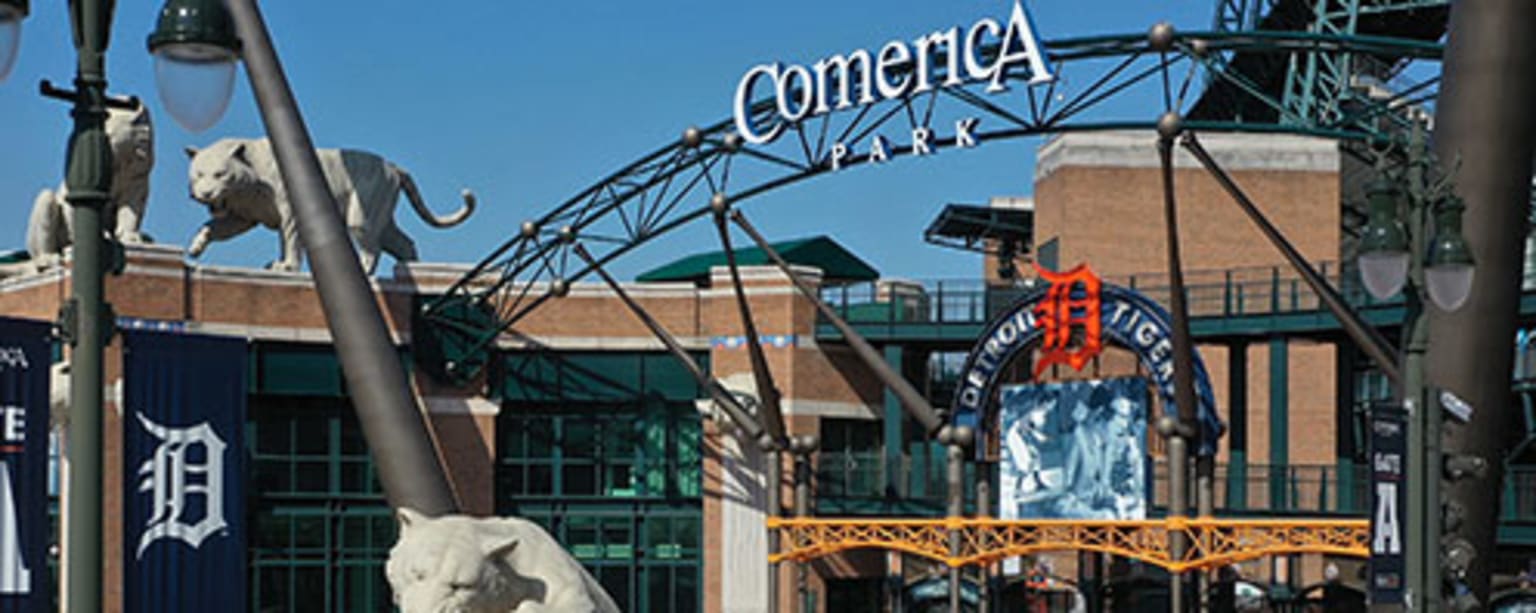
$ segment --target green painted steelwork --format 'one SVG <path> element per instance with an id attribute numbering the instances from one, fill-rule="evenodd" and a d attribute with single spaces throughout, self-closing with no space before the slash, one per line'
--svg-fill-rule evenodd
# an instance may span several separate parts
<path id="1" fill-rule="evenodd" d="M 909 491 L 907 485 L 901 480 L 902 450 L 905 439 L 905 428 L 907 417 L 898 397 L 890 389 L 883 389 L 882 445 L 883 444 L 885 472 L 884 486 L 887 492 L 897 496 L 905 496 Z M 904 356 L 903 346 L 896 344 L 889 344 L 882 349 L 887 363 L 898 372 L 904 372 L 903 362 Z M 825 446 L 825 434 L 822 442 Z"/>
<path id="2" fill-rule="evenodd" d="M 814 267 L 822 271 L 825 279 L 832 282 L 847 281 L 872 281 L 879 277 L 878 271 L 832 238 L 825 236 L 808 237 L 771 244 L 773 248 L 792 264 Z M 685 281 L 703 284 L 709 281 L 711 268 L 727 266 L 724 251 L 714 251 L 685 257 L 638 275 L 636 281 L 645 282 Z M 738 266 L 750 266 L 771 265 L 770 260 L 760 248 L 753 247 L 734 250 Z"/>
<path id="3" fill-rule="evenodd" d="M 1282 475 L 1289 462 L 1289 405 L 1288 401 L 1289 385 L 1289 354 L 1288 339 L 1284 337 L 1273 337 L 1269 343 L 1269 462 L 1271 467 L 1270 492 L 1271 505 L 1278 501 L 1282 505 L 1288 504 L 1287 487 Z"/>

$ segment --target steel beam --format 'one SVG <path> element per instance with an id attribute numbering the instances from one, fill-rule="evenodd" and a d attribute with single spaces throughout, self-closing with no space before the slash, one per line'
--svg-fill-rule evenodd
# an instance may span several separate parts
<path id="1" fill-rule="evenodd" d="M 731 278 L 756 386 L 759 403 L 759 419 L 763 428 L 778 446 L 785 446 L 785 428 L 782 415 L 781 396 L 769 369 L 751 309 L 747 298 L 730 238 L 723 205 L 715 211 L 714 221 L 724 252 Z"/>

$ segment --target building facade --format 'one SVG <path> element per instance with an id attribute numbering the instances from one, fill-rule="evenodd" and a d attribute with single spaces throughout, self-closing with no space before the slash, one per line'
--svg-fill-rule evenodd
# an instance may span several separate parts
<path id="1" fill-rule="evenodd" d="M 461 266 L 408 263 L 373 286 L 463 509 L 475 515 L 519 515 L 541 523 L 584 564 L 627 611 L 761 611 L 767 590 L 766 487 L 761 453 L 723 420 L 688 373 L 605 286 L 584 282 L 536 309 L 500 338 L 490 365 L 469 385 L 436 382 L 413 360 L 413 313 L 469 270 Z M 306 275 L 190 264 L 178 247 L 130 247 L 125 271 L 107 281 L 107 296 L 123 323 L 246 339 L 249 387 L 245 439 L 251 611 L 390 609 L 382 567 L 396 532 L 355 419 L 312 280 Z M 1274 516 L 1364 514 L 1360 408 L 1389 392 L 1312 295 L 1212 180 L 1182 156 L 1175 173 L 1194 332 L 1228 433 L 1218 448 L 1217 502 L 1221 513 Z M 743 267 L 746 290 L 792 433 L 816 435 L 813 513 L 832 516 L 940 516 L 943 508 L 943 454 L 776 267 Z M 1064 135 L 1042 146 L 1037 164 L 1030 259 L 1048 269 L 1088 263 L 1102 278 L 1163 300 L 1167 293 L 1160 176 L 1150 133 Z M 969 352 L 987 321 L 1020 294 L 991 269 L 971 279 L 941 282 L 828 279 L 813 257 L 798 271 L 935 404 L 947 407 L 954 389 L 956 357 Z M 1305 255 L 1346 290 L 1353 282 L 1338 263 L 1348 259 L 1352 170 L 1334 142 L 1292 137 L 1211 136 L 1206 146 Z M 751 367 L 729 277 L 721 267 L 682 281 L 633 283 L 625 287 L 713 377 L 750 394 Z M 800 569 L 787 563 L 779 570 L 780 601 L 838 613 L 893 609 L 899 598 L 913 599 L 942 569 L 911 556 L 866 550 L 825 557 L 806 567 L 806 594 L 799 594 Z M 51 321 L 68 295 L 67 271 L 0 280 L 0 315 Z M 1054 574 L 1103 586 L 1146 569 L 1077 554 L 1050 555 Z M 1256 581 L 1300 587 L 1320 579 L 1327 560 L 1315 558 L 1250 562 L 1239 570 Z M 1508 510 L 1511 561 L 1535 545 L 1536 501 L 1515 488 Z M 1112 347 L 1080 372 L 1056 366 L 1046 380 L 1143 375 L 1130 354 Z M 106 563 L 108 610 L 119 610 L 123 577 L 122 526 L 107 522 Z M 120 517 L 124 477 L 120 436 L 107 436 L 105 516 Z M 121 389 L 121 341 L 108 350 L 108 389 Z M 106 432 L 123 432 L 121 396 L 108 393 Z M 786 462 L 780 500 L 791 501 L 793 467 Z M 1154 515 L 1165 498 L 1160 467 L 1152 494 Z M 1331 560 L 1352 578 L 1358 561 Z M 1017 283 L 1027 284 L 1035 269 L 1023 265 Z M 1148 440 L 1155 460 L 1163 451 L 1159 440 Z"/>

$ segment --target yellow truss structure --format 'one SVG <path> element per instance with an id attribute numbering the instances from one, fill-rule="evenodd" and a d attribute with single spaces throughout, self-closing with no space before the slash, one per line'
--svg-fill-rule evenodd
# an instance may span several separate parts
<path id="1" fill-rule="evenodd" d="M 953 517 L 940 519 L 829 518 L 768 518 L 768 528 L 779 532 L 782 551 L 771 554 L 770 560 L 802 562 L 848 550 L 870 548 L 893 550 L 928 558 L 952 567 L 993 564 L 1006 558 L 1048 551 L 1075 550 L 1097 551 L 1136 559 L 1176 572 L 1208 570 L 1241 561 L 1269 556 L 1304 553 L 1368 557 L 1368 519 L 1230 519 L 1171 517 L 1161 520 L 1011 520 Z M 1169 535 L 1183 532 L 1189 544 L 1183 557 L 1174 557 L 1170 550 Z M 951 531 L 960 533 L 960 551 L 951 554 L 949 543 Z"/>

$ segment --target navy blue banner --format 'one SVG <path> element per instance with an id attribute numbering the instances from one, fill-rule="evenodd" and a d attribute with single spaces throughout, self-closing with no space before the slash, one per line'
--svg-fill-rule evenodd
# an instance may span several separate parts
<path id="1" fill-rule="evenodd" d="M 1405 413 L 1396 406 L 1378 405 L 1372 410 L 1369 442 L 1372 491 L 1371 531 L 1368 590 L 1374 604 L 1400 604 L 1404 602 L 1406 560 L 1404 553 L 1404 522 L 1408 513 L 1406 483 L 1407 426 Z"/>
<path id="2" fill-rule="evenodd" d="M 246 408 L 246 342 L 238 339 L 131 330 L 124 333 L 124 449 L 123 472 L 125 520 L 123 542 L 125 561 L 124 610 L 129 613 L 240 611 L 247 605 L 243 432 Z"/>
<path id="3" fill-rule="evenodd" d="M 0 318 L 0 612 L 36 612 L 52 610 L 46 555 L 50 537 L 47 482 L 49 401 L 51 354 L 51 324 Z"/>

